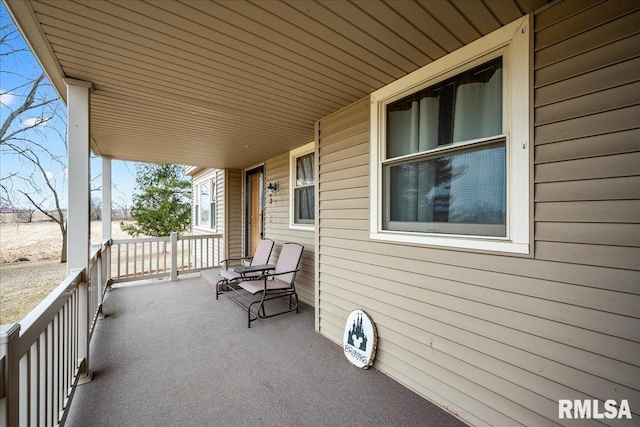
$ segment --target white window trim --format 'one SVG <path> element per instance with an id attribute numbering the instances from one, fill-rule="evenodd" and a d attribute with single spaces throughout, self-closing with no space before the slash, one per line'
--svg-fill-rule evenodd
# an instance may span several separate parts
<path id="1" fill-rule="evenodd" d="M 198 210 L 201 209 L 201 199 L 200 186 L 203 184 L 207 184 L 209 188 L 209 198 L 210 196 L 209 208 L 211 211 L 211 204 L 217 196 L 212 190 L 217 190 L 215 183 L 217 176 L 217 171 L 212 174 L 207 174 L 193 181 L 193 186 L 196 199 L 194 205 L 197 206 Z M 193 218 L 194 224 L 193 228 L 200 231 L 209 232 L 217 230 L 218 221 L 216 219 L 216 224 L 214 227 L 208 226 L 203 226 L 195 223 L 196 218 L 200 219 L 200 212 L 194 212 L 194 216 Z M 214 213 L 210 211 L 210 225 L 211 223 L 211 217 Z M 216 206 L 216 212 L 217 210 L 217 200 L 215 200 Z"/>
<path id="2" fill-rule="evenodd" d="M 289 170 L 289 228 L 293 229 L 309 231 L 315 230 L 315 222 L 310 224 L 301 224 L 295 223 L 295 193 L 296 171 L 296 158 L 315 152 L 315 140 L 294 150 L 290 151 L 289 162 L 290 169 Z M 317 187 L 317 176 L 314 176 L 314 187 Z M 315 165 L 317 161 L 314 154 L 314 174 L 315 172 Z"/>
<path id="3" fill-rule="evenodd" d="M 530 65 L 531 34 L 530 16 L 525 16 L 382 88 L 371 94 L 371 134 L 370 239 L 375 240 L 452 248 L 530 254 L 530 143 L 530 90 L 531 84 Z M 386 132 L 384 116 L 387 104 L 479 64 L 500 54 L 503 55 L 504 78 L 503 91 L 504 97 L 503 122 L 504 132 L 507 136 L 507 238 L 496 238 L 390 231 L 382 229 L 382 169 L 381 162 L 385 157 L 384 136 Z"/>

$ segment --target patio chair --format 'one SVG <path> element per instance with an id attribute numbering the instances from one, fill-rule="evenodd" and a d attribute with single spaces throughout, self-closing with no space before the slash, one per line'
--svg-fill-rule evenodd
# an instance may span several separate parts
<path id="1" fill-rule="evenodd" d="M 274 268 L 276 266 L 268 264 L 275 241 L 268 239 L 261 239 L 258 243 L 254 256 L 238 258 L 230 258 L 220 261 L 225 268 L 218 273 L 222 278 L 216 284 L 216 300 L 220 294 L 229 290 L 229 286 L 235 282 L 249 280 L 252 278 L 258 278 L 264 273 Z M 230 269 L 230 262 L 235 261 L 242 261 L 244 260 L 250 261 L 249 266 L 241 266 Z"/>
<path id="2" fill-rule="evenodd" d="M 238 283 L 238 287 L 243 289 L 253 295 L 260 294 L 260 298 L 256 300 L 248 300 L 251 302 L 246 306 L 242 305 L 237 300 L 233 300 L 247 310 L 248 314 L 248 327 L 251 327 L 251 322 L 260 318 L 267 318 L 283 314 L 294 311 L 298 312 L 298 297 L 295 288 L 295 281 L 304 248 L 304 246 L 297 243 L 290 243 L 284 243 L 274 270 L 272 273 L 264 273 L 257 280 L 242 281 Z M 288 308 L 267 315 L 264 302 L 283 297 L 289 297 Z M 255 313 L 252 312 L 252 307 L 257 304 L 257 309 Z M 292 299 L 295 296 L 295 303 L 294 305 Z"/>

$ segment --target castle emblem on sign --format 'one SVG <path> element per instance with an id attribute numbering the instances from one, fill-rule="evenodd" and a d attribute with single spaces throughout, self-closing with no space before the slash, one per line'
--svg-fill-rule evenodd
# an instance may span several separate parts
<path id="1" fill-rule="evenodd" d="M 377 345 L 377 333 L 375 325 L 369 316 L 362 310 L 357 309 L 350 312 L 345 323 L 343 337 L 343 346 L 345 357 L 354 365 L 363 369 L 367 369 L 373 365 L 373 360 L 375 356 Z"/>
<path id="2" fill-rule="evenodd" d="M 347 343 L 358 349 L 362 351 L 366 351 L 367 341 L 368 340 L 366 335 L 364 332 L 363 327 L 362 314 L 358 314 L 357 318 L 355 319 L 351 328 L 348 335 Z"/>

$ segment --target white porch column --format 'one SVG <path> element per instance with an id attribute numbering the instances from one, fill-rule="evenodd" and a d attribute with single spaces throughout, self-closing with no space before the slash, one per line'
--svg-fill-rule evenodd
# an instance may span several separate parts
<path id="1" fill-rule="evenodd" d="M 79 268 L 84 269 L 88 267 L 90 243 L 90 140 L 90 93 L 93 89 L 92 83 L 70 79 L 64 79 L 67 86 L 68 132 L 68 179 L 67 254 L 67 273 Z"/>
<path id="2" fill-rule="evenodd" d="M 102 239 L 101 243 L 112 240 L 112 183 L 111 157 L 102 157 Z M 99 293 L 99 307 L 102 307 L 102 294 L 111 277 L 111 247 L 109 243 L 105 248 L 102 255 L 102 266 L 101 273 L 107 274 L 100 274 Z"/>
<path id="3" fill-rule="evenodd" d="M 67 85 L 68 153 L 68 205 L 67 228 L 67 270 L 68 274 L 74 270 L 81 269 L 85 271 L 83 283 L 78 288 L 79 317 L 78 322 L 79 331 L 78 360 L 84 360 L 83 374 L 89 375 L 89 324 L 90 320 L 88 282 L 90 278 L 88 269 L 89 263 L 90 237 L 90 93 L 93 89 L 93 83 L 71 79 L 64 79 Z"/>
<path id="4" fill-rule="evenodd" d="M 112 219 L 112 185 L 111 162 L 111 157 L 102 157 L 102 241 L 111 239 L 112 229 L 111 225 Z"/>

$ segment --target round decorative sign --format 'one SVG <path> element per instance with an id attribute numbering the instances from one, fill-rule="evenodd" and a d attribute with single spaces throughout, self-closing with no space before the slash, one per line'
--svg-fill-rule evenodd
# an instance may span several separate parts
<path id="1" fill-rule="evenodd" d="M 367 369 L 373 365 L 377 346 L 377 333 L 375 325 L 369 316 L 363 310 L 354 310 L 348 315 L 343 338 L 343 345 L 346 358 L 354 365 L 360 368 Z"/>

